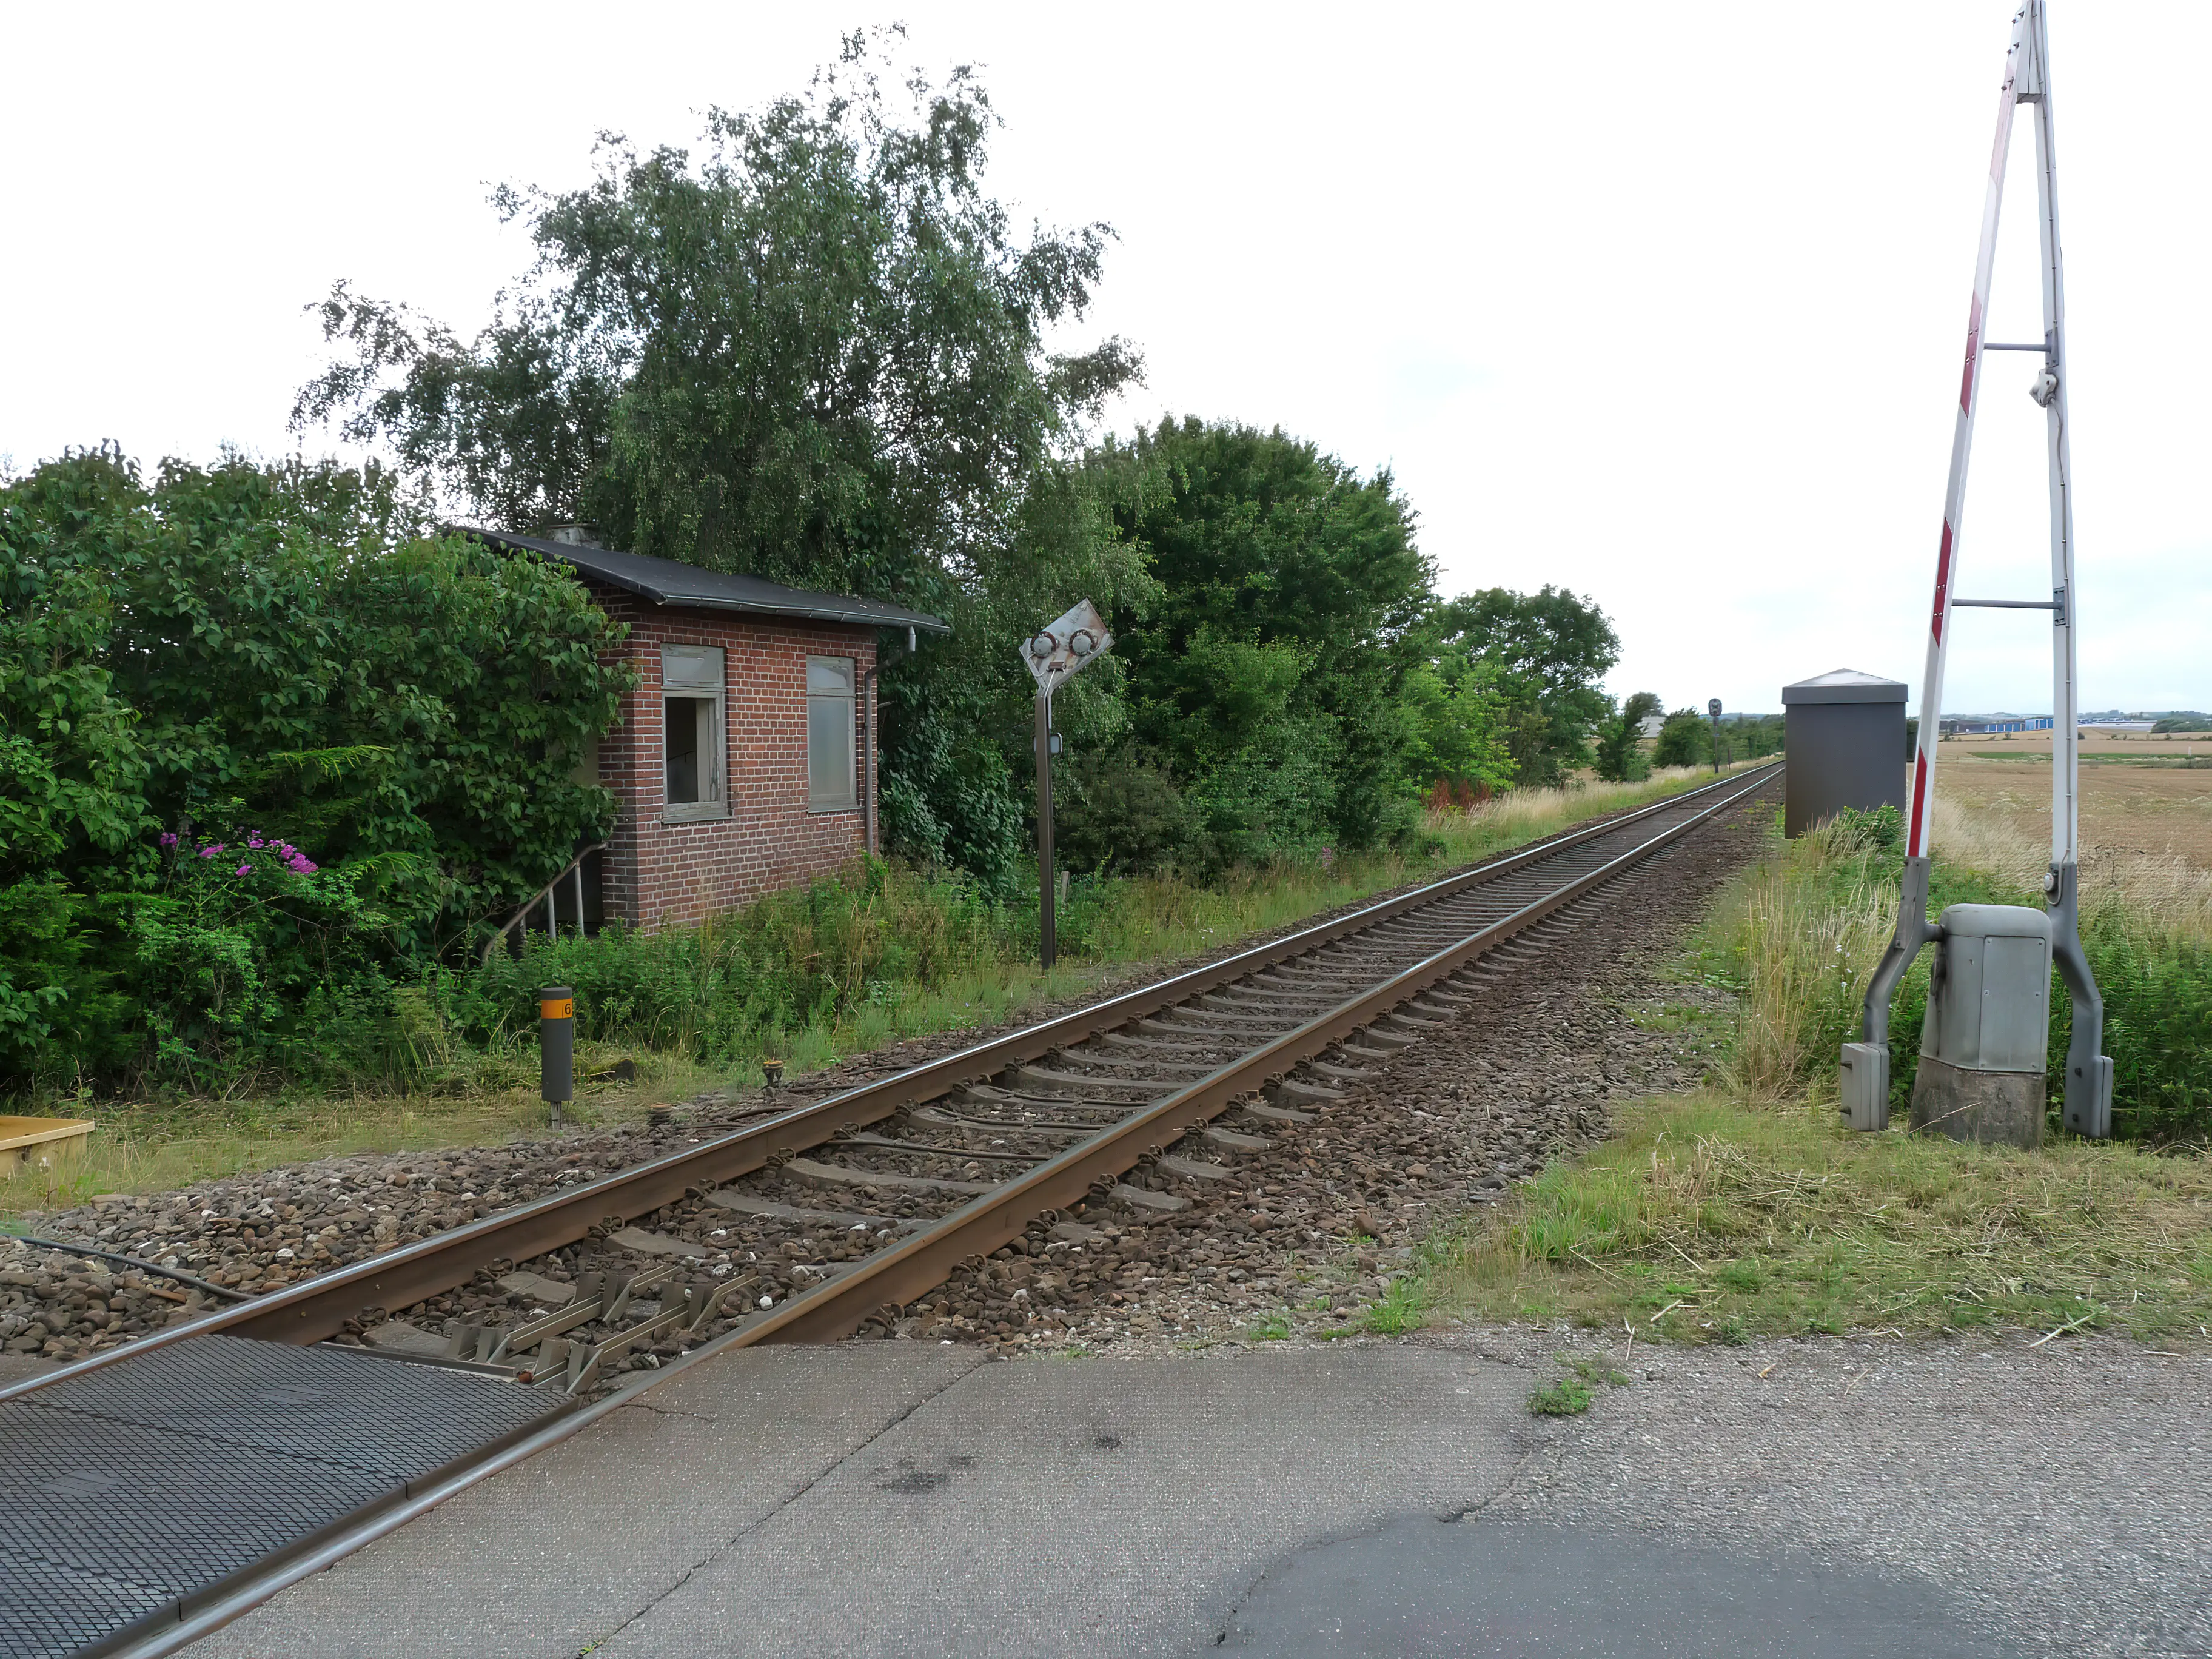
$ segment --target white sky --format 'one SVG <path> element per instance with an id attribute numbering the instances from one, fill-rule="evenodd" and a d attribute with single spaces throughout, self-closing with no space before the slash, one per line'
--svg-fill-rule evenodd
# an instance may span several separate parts
<path id="1" fill-rule="evenodd" d="M 1002 115 L 993 181 L 1025 214 L 1062 223 L 1103 217 L 1121 234 L 1091 328 L 1138 341 L 1150 372 L 1116 425 L 1187 412 L 1284 425 L 1364 468 L 1394 466 L 1450 589 L 1561 582 L 1600 600 L 1625 639 L 1613 689 L 1771 711 L 1783 682 L 1847 665 L 1917 683 L 1977 228 L 2011 0 L 1814 5 L 1115 6 L 908 4 L 872 15 L 763 5 L 109 6 L 99 13 L 7 0 L 0 16 L 10 72 L 0 121 L 12 234 L 0 264 L 0 451 L 19 471 L 67 446 L 113 438 L 140 457 L 211 458 L 222 442 L 283 453 L 291 393 L 321 359 L 308 304 L 339 276 L 471 331 L 527 256 L 483 204 L 490 183 L 577 184 L 601 127 L 646 143 L 690 141 L 707 104 L 743 107 L 800 85 L 847 27 L 903 16 L 918 62 L 979 62 Z M 2212 708 L 2205 292 L 2212 126 L 2200 110 L 2212 6 L 2054 0 L 2053 53 L 2068 268 L 2085 708 Z M 2026 398 L 2033 358 L 1990 360 L 1959 589 L 1978 598 L 2048 594 L 2041 416 Z M 1986 611 L 1966 616 L 1951 666 L 1951 709 L 2049 708 L 2047 619 Z M 2019 120 L 1990 337 L 2039 337 L 2030 121 Z"/>

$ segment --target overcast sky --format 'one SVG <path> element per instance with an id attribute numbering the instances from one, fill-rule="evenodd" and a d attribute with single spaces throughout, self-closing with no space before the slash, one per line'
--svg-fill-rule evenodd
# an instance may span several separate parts
<path id="1" fill-rule="evenodd" d="M 1601 602 L 1625 642 L 1613 689 L 1774 710 L 1784 682 L 1848 665 L 1917 683 L 2008 0 L 1814 5 L 1115 6 L 908 4 L 874 13 L 776 5 L 455 5 L 8 8 L 9 97 L 0 106 L 11 229 L 0 264 L 0 452 L 18 471 L 66 447 L 114 439 L 139 457 L 288 451 L 290 394 L 319 362 L 318 329 L 301 310 L 339 276 L 471 330 L 527 251 L 484 205 L 492 183 L 578 184 L 600 128 L 646 144 L 691 140 L 705 106 L 746 106 L 801 85 L 847 27 L 903 18 L 915 61 L 977 63 L 1005 119 L 991 179 L 1026 217 L 1109 221 L 1121 238 L 1086 331 L 1124 333 L 1144 349 L 1148 380 L 1115 414 L 1123 428 L 1170 412 L 1283 425 L 1363 469 L 1393 468 L 1449 589 L 1560 582 Z M 2052 40 L 2069 289 L 2084 708 L 2212 708 L 2211 355 L 2199 335 L 2212 240 L 2212 126 L 2201 112 L 2212 6 L 2055 0 Z M 2026 396 L 2033 358 L 1992 357 L 1966 524 L 1960 591 L 1981 598 L 2048 594 L 2041 416 Z M 1984 611 L 1965 618 L 1951 665 L 1952 710 L 2049 708 L 2047 618 Z M 2031 123 L 2019 121 L 1990 337 L 2039 337 Z"/>

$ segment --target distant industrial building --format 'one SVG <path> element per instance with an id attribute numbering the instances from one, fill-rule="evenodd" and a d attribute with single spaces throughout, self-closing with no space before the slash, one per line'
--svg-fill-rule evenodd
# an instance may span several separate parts
<path id="1" fill-rule="evenodd" d="M 2047 716 L 2018 716 L 2000 714 L 1986 716 L 1946 716 L 1940 722 L 1940 730 L 1942 736 L 1976 735 L 2051 731 L 2054 728 L 2054 718 Z"/>

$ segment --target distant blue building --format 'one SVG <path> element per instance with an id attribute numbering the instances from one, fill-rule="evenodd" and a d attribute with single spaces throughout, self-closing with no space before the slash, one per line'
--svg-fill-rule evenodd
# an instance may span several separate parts
<path id="1" fill-rule="evenodd" d="M 1999 715 L 1988 717 L 1946 717 L 1941 723 L 1941 730 L 1943 735 L 1978 735 L 2049 731 L 2055 728 L 2054 717 L 2017 717 Z"/>

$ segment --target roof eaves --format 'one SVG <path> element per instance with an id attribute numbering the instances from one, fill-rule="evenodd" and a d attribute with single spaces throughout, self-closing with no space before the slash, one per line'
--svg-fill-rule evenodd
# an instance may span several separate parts
<path id="1" fill-rule="evenodd" d="M 445 526 L 450 531 L 475 536 L 495 544 L 560 560 L 586 574 L 660 605 L 799 618 L 877 628 L 911 628 L 950 635 L 951 625 L 939 617 L 886 603 L 854 597 L 850 602 L 829 605 L 782 602 L 765 595 L 741 598 L 660 587 L 635 573 L 634 566 L 646 557 L 605 548 L 561 543 L 459 524 Z M 794 599 L 836 599 L 838 596 L 811 594 L 756 578 L 761 586 L 793 595 Z M 653 561 L 685 568 L 678 561 Z"/>

